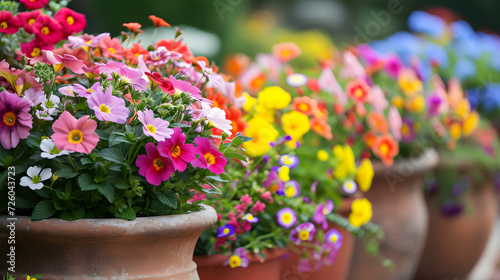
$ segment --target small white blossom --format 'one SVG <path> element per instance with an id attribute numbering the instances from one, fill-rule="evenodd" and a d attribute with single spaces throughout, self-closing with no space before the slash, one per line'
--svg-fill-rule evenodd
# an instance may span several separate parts
<path id="1" fill-rule="evenodd" d="M 214 126 L 219 129 L 220 129 L 230 136 L 232 134 L 230 130 L 232 129 L 231 122 L 231 121 L 226 118 L 226 116 L 225 111 L 219 108 L 215 107 L 211 108 L 210 105 L 204 102 L 201 102 L 202 109 L 201 112 L 200 117 L 204 117 Z"/>
<path id="2" fill-rule="evenodd" d="M 61 151 L 57 149 L 57 148 L 53 140 L 49 139 L 43 139 L 40 145 L 40 149 L 42 150 L 41 157 L 44 158 L 52 159 L 58 156 L 63 155 L 68 155 L 69 153 L 68 151 L 64 150 Z"/>
<path id="3" fill-rule="evenodd" d="M 41 167 L 36 166 L 28 167 L 27 174 L 29 176 L 25 176 L 21 178 L 20 183 L 21 186 L 26 186 L 33 190 L 37 190 L 42 189 L 44 185 L 43 185 L 42 181 L 44 181 L 50 178 L 51 178 L 52 174 L 51 172 L 51 168 L 46 168 L 42 170 Z"/>

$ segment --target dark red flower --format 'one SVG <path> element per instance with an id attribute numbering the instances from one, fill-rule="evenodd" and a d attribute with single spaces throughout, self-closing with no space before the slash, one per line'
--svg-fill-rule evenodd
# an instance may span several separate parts
<path id="1" fill-rule="evenodd" d="M 34 11 L 24 12 L 19 13 L 17 17 L 20 21 L 20 23 L 24 30 L 28 33 L 33 34 L 33 24 L 35 23 L 36 19 L 41 13 L 38 9 Z"/>
<path id="2" fill-rule="evenodd" d="M 41 51 L 44 50 L 53 50 L 53 46 L 49 45 L 45 45 L 41 44 L 38 40 L 35 39 L 28 43 L 21 43 L 21 52 L 26 56 L 30 58 L 32 58 L 41 55 Z"/>
<path id="3" fill-rule="evenodd" d="M 33 33 L 35 34 L 35 38 L 43 44 L 48 45 L 52 45 L 56 44 L 63 39 L 63 35 L 62 26 L 55 20 L 50 17 L 51 16 L 41 14 L 37 17 L 33 26 Z"/>
<path id="4" fill-rule="evenodd" d="M 27 9 L 32 10 L 40 9 L 44 7 L 48 4 L 49 0 L 20 0 L 20 1 Z"/>
<path id="5" fill-rule="evenodd" d="M 176 91 L 173 85 L 169 80 L 168 78 L 164 77 L 162 77 L 160 73 L 154 72 L 152 74 L 148 73 L 145 73 L 150 80 L 152 85 L 152 89 L 156 88 L 156 86 L 160 86 L 163 92 L 167 93 L 168 94 L 172 94 Z"/>
<path id="6" fill-rule="evenodd" d="M 87 24 L 86 20 L 85 15 L 76 12 L 68 8 L 63 7 L 54 15 L 54 19 L 59 22 L 63 29 L 64 39 L 71 35 L 82 31 L 86 28 Z"/>
<path id="7" fill-rule="evenodd" d="M 9 12 L 7 11 L 0 11 L 0 32 L 3 33 L 11 35 L 17 32 L 19 28 L 21 25 L 20 21 Z"/>

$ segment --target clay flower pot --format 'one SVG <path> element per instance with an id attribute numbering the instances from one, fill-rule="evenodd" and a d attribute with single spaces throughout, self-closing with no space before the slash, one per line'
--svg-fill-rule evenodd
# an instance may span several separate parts
<path id="1" fill-rule="evenodd" d="M 355 242 L 355 238 L 344 228 L 334 223 L 329 223 L 329 228 L 336 228 L 343 236 L 343 243 L 332 266 L 322 266 L 319 271 L 307 273 L 298 271 L 298 263 L 300 259 L 300 255 L 289 250 L 289 258 L 284 259 L 282 263 L 282 279 L 303 279 L 326 280 L 346 280 L 348 274 Z M 348 217 L 351 211 L 351 205 L 355 198 L 344 198 L 342 202 L 341 206 L 337 212 L 340 215 L 346 218 Z"/>
<path id="2" fill-rule="evenodd" d="M 382 266 L 380 259 L 367 253 L 365 243 L 361 241 L 356 244 L 349 276 L 353 280 L 365 279 L 376 280 L 403 280 L 412 279 L 416 271 L 425 242 L 428 225 L 428 215 L 423 193 L 423 184 L 424 174 L 436 166 L 438 162 L 438 154 L 433 150 L 425 152 L 422 156 L 405 160 L 396 161 L 393 166 L 387 167 L 378 162 L 374 164 L 375 175 L 373 179 L 372 187 L 365 194 L 372 204 L 373 214 L 372 222 L 380 226 L 384 233 L 384 237 L 380 245 L 380 254 L 392 260 L 395 267 L 391 270 Z"/>
<path id="3" fill-rule="evenodd" d="M 269 250 L 264 252 L 266 258 L 264 262 L 258 255 L 247 255 L 250 262 L 249 266 L 245 268 L 239 267 L 233 268 L 223 265 L 228 256 L 226 255 L 195 255 L 194 260 L 198 267 L 198 273 L 201 280 L 232 280 L 236 279 L 241 280 L 281 280 L 281 260 L 286 251 L 282 249 L 278 248 L 277 249 Z"/>
<path id="4" fill-rule="evenodd" d="M 76 221 L 66 221 L 58 219 L 50 219 L 39 221 L 31 221 L 29 217 L 17 217 L 15 253 L 16 257 L 15 264 L 16 275 L 28 275 L 43 274 L 43 279 L 161 279 L 184 280 L 199 279 L 196 269 L 196 264 L 191 260 L 196 242 L 201 233 L 216 222 L 217 215 L 214 209 L 205 205 L 205 210 L 189 214 L 151 217 L 140 217 L 133 221 L 117 219 L 83 219 Z M 5 265 L 7 252 L 8 217 L 2 216 L 0 220 L 0 243 L 2 250 L 0 260 Z M 8 267 L 2 264 L 0 274 L 5 275 Z"/>
<path id="5" fill-rule="evenodd" d="M 415 279 L 423 280 L 466 279 L 481 256 L 489 239 L 490 235 L 498 214 L 497 202 L 495 198 L 494 181 L 490 173 L 485 170 L 480 172 L 482 181 L 472 180 L 471 189 L 464 198 L 465 212 L 450 216 L 446 216 L 442 214 L 441 208 L 436 194 L 427 195 L 426 199 L 429 212 L 429 230 L 425 248 L 421 258 L 419 268 Z M 461 174 L 470 174 L 473 165 L 463 166 L 459 169 Z"/>

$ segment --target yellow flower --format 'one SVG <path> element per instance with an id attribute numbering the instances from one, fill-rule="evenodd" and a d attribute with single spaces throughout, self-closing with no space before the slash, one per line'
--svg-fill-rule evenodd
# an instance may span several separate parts
<path id="1" fill-rule="evenodd" d="M 463 127 L 463 132 L 464 136 L 468 136 L 469 135 L 474 131 L 477 126 L 479 122 L 479 115 L 477 111 L 472 111 L 474 112 L 471 112 L 464 122 Z"/>
<path id="2" fill-rule="evenodd" d="M 31 278 L 29 275 L 28 277 L 27 275 L 26 280 L 38 280 L 35 278 Z"/>
<path id="3" fill-rule="evenodd" d="M 281 120 L 284 132 L 289 135 L 295 140 L 300 140 L 301 137 L 310 130 L 310 123 L 308 117 L 304 114 L 300 112 L 296 111 L 290 111 L 290 112 L 283 114 Z"/>
<path id="4" fill-rule="evenodd" d="M 403 109 L 402 108 L 404 104 L 403 98 L 400 96 L 395 96 L 391 101 L 394 106 L 399 109 Z"/>
<path id="5" fill-rule="evenodd" d="M 245 105 L 244 103 L 243 109 L 247 112 L 251 112 L 254 107 L 257 103 L 257 99 L 251 96 L 247 93 L 246 92 L 242 95 L 246 98 Z"/>
<path id="6" fill-rule="evenodd" d="M 321 149 L 317 152 L 317 156 L 319 160 L 324 162 L 328 160 L 329 156 L 327 152 L 326 151 Z"/>
<path id="7" fill-rule="evenodd" d="M 344 181 L 348 177 L 353 174 L 356 170 L 355 162 L 355 158 L 351 147 L 347 145 L 343 146 L 337 144 L 332 151 L 335 158 L 340 160 L 339 164 L 336 167 L 333 174 L 336 179 L 340 181 Z"/>
<path id="8" fill-rule="evenodd" d="M 351 206 L 351 212 L 349 216 L 349 221 L 353 226 L 358 227 L 359 227 L 367 223 L 371 220 L 373 214 L 372 209 L 372 205 L 369 201 L 368 199 L 364 198 L 362 199 L 358 199 L 354 200 Z"/>
<path id="9" fill-rule="evenodd" d="M 459 105 L 456 111 L 457 115 L 463 120 L 467 118 L 469 116 L 470 112 L 470 104 L 468 100 L 469 99 L 463 99 L 459 104 Z"/>
<path id="10" fill-rule="evenodd" d="M 279 133 L 272 124 L 260 117 L 254 117 L 247 123 L 248 127 L 243 134 L 254 139 L 247 142 L 243 143 L 243 148 L 247 150 L 247 155 L 251 157 L 256 157 L 261 156 L 267 153 L 271 147 L 270 147 L 269 143 L 277 140 Z"/>
<path id="11" fill-rule="evenodd" d="M 286 107 L 290 104 L 291 100 L 291 95 L 280 87 L 277 86 L 265 87 L 259 94 L 258 97 L 258 103 L 266 107 L 278 110 L 282 109 Z"/>
<path id="12" fill-rule="evenodd" d="M 421 91 L 423 87 L 423 85 L 414 71 L 410 69 L 403 69 L 400 73 L 398 79 L 398 84 L 401 89 L 406 95 L 411 96 Z"/>
<path id="13" fill-rule="evenodd" d="M 461 131 L 462 129 L 460 124 L 458 123 L 452 123 L 449 129 L 450 136 L 455 140 L 457 140 L 459 139 L 461 135 Z"/>
<path id="14" fill-rule="evenodd" d="M 263 105 L 259 103 L 255 107 L 255 111 L 257 112 L 257 116 L 262 118 L 264 119 L 268 122 L 273 123 L 274 121 L 274 110 L 270 108 L 268 108 Z"/>
<path id="15" fill-rule="evenodd" d="M 364 159 L 361 164 L 357 171 L 356 176 L 356 180 L 360 189 L 364 192 L 366 192 L 370 189 L 374 175 L 374 172 L 373 167 L 370 160 L 368 159 Z"/>
<path id="16" fill-rule="evenodd" d="M 425 99 L 423 96 L 419 95 L 411 99 L 406 102 L 406 107 L 408 111 L 415 113 L 421 112 L 425 107 Z"/>
<path id="17" fill-rule="evenodd" d="M 289 174 L 290 170 L 288 166 L 281 166 L 278 170 L 278 175 L 282 181 L 286 182 L 290 180 L 290 178 Z"/>

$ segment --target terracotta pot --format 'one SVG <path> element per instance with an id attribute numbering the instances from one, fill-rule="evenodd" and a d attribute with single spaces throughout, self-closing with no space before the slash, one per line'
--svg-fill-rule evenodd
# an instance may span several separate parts
<path id="1" fill-rule="evenodd" d="M 329 228 L 336 228 L 343 236 L 343 241 L 341 249 L 340 249 L 333 265 L 329 266 L 322 266 L 319 271 L 316 272 L 306 273 L 298 271 L 298 263 L 300 259 L 300 255 L 289 250 L 289 258 L 284 259 L 282 263 L 282 276 L 281 280 L 309 279 L 320 280 L 346 280 L 348 274 L 355 242 L 355 238 L 344 228 L 334 223 L 329 223 Z M 351 211 L 351 205 L 354 199 L 355 198 L 347 198 L 342 200 L 341 206 L 337 213 L 346 218 L 348 217 Z"/>
<path id="2" fill-rule="evenodd" d="M 367 253 L 365 243 L 361 240 L 357 241 L 354 252 L 349 278 L 353 280 L 365 279 L 376 280 L 403 280 L 412 279 L 416 271 L 427 233 L 428 223 L 428 216 L 427 209 L 423 195 L 423 184 L 424 174 L 433 168 L 438 163 L 438 153 L 432 150 L 426 152 L 420 157 L 397 161 L 390 167 L 386 167 L 379 163 L 374 164 L 375 175 L 372 186 L 369 191 L 364 194 L 371 201 L 373 208 L 373 215 L 372 222 L 380 226 L 385 233 L 380 245 L 380 255 L 393 260 L 395 267 L 391 270 L 382 266 L 380 259 Z"/>
<path id="3" fill-rule="evenodd" d="M 201 233 L 216 222 L 217 214 L 213 208 L 205 205 L 205 210 L 189 214 L 151 217 L 140 217 L 133 221 L 117 219 L 83 219 L 76 221 L 66 221 L 58 219 L 51 219 L 39 221 L 31 221 L 29 217 L 18 217 L 15 232 L 15 271 L 17 276 L 43 274 L 43 280 L 58 279 L 158 279 L 187 280 L 199 279 L 192 257 L 196 242 Z M 0 275 L 7 273 L 6 259 L 6 246 L 8 230 L 7 225 L 10 221 L 3 215 L 0 219 L 1 268 Z"/>
<path id="4" fill-rule="evenodd" d="M 479 182 L 473 180 L 471 189 L 464 199 L 466 209 L 464 213 L 452 216 L 443 216 L 437 195 L 427 195 L 426 199 L 430 217 L 429 228 L 426 245 L 420 261 L 419 269 L 415 278 L 420 280 L 465 279 L 481 256 L 489 239 L 490 235 L 498 214 L 498 206 L 495 197 L 494 182 L 490 173 L 486 171 L 481 172 L 483 180 Z M 470 174 L 473 165 L 461 166 L 460 174 Z"/>
<path id="5" fill-rule="evenodd" d="M 194 260 L 198 267 L 198 273 L 201 280 L 236 280 L 279 280 L 281 273 L 281 259 L 286 252 L 284 249 L 272 249 L 264 252 L 266 258 L 264 262 L 258 255 L 249 255 L 248 258 L 250 262 L 249 266 L 246 268 L 236 267 L 238 268 L 233 268 L 223 265 L 228 256 L 226 255 L 195 255 Z"/>

